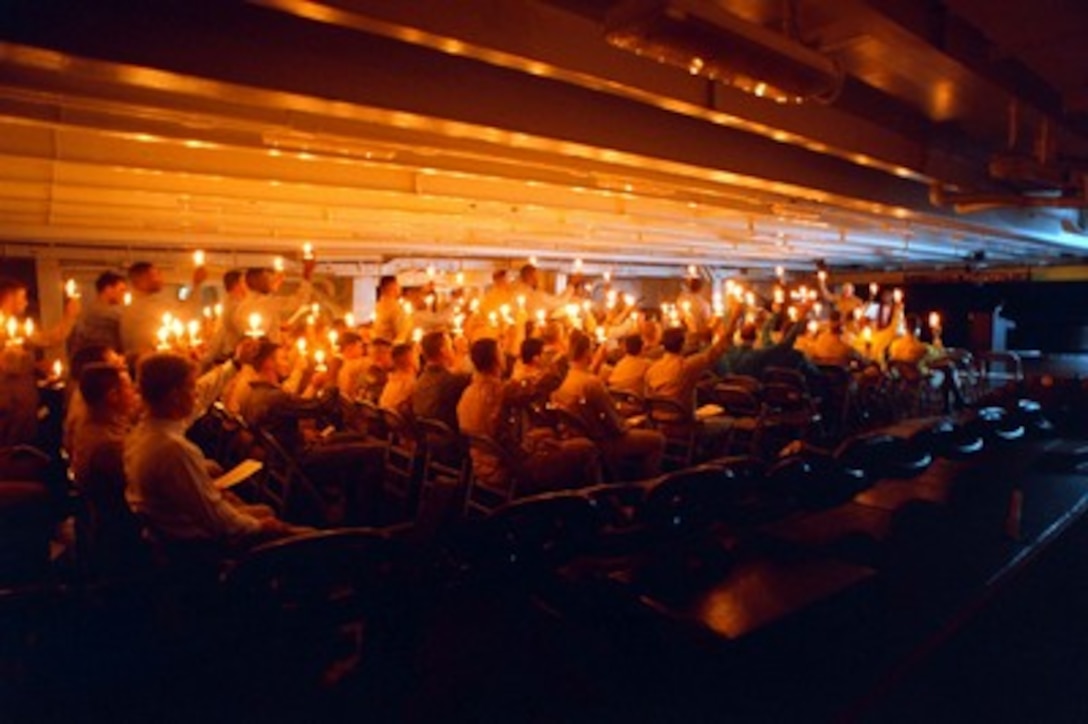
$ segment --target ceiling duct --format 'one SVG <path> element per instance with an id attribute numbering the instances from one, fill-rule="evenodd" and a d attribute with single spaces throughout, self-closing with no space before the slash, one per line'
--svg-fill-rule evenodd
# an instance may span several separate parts
<path id="1" fill-rule="evenodd" d="M 631 0 L 615 6 L 606 17 L 606 40 L 613 46 L 714 80 L 746 92 L 782 103 L 798 103 L 810 100 L 832 102 L 843 84 L 843 72 L 831 58 L 788 36 L 747 21 L 726 11 L 709 0 Z"/>

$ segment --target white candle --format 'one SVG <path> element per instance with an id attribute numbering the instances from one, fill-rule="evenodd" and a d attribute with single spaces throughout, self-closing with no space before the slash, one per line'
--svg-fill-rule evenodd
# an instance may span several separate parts
<path id="1" fill-rule="evenodd" d="M 126 291 L 123 296 L 123 306 L 130 306 L 132 302 L 133 298 L 131 292 Z"/>
<path id="2" fill-rule="evenodd" d="M 356 326 L 355 321 L 355 317 L 353 313 L 347 312 L 344 317 L 345 326 L 349 328 L 353 328 Z"/>
<path id="3" fill-rule="evenodd" d="M 56 359 L 52 366 L 52 376 L 56 379 L 60 379 L 63 375 L 63 364 L 60 359 Z"/>
<path id="4" fill-rule="evenodd" d="M 206 256 L 204 250 L 196 250 L 193 255 L 194 265 L 199 268 L 205 266 Z"/>
<path id="5" fill-rule="evenodd" d="M 68 279 L 65 283 L 64 291 L 67 298 L 72 299 L 76 299 L 80 297 L 80 293 L 76 281 L 73 279 Z"/>
<path id="6" fill-rule="evenodd" d="M 276 256 L 273 260 L 273 268 L 275 272 L 280 273 L 284 272 L 285 268 L 285 264 L 284 260 L 282 256 Z"/>
<path id="7" fill-rule="evenodd" d="M 424 335 L 423 329 L 419 327 L 414 327 L 412 334 L 412 341 L 417 344 L 420 343 Z"/>
<path id="8" fill-rule="evenodd" d="M 263 336 L 264 332 L 262 326 L 263 321 L 261 315 L 256 312 L 249 314 L 248 323 L 249 328 L 246 334 L 251 337 L 256 338 Z"/>
<path id="9" fill-rule="evenodd" d="M 941 321 L 939 313 L 934 311 L 929 314 L 929 325 L 931 329 L 936 330 L 940 329 L 941 325 Z"/>
<path id="10" fill-rule="evenodd" d="M 327 367 L 325 363 L 326 357 L 326 353 L 324 349 L 319 349 L 314 352 L 315 372 L 319 373 L 323 373 L 327 371 Z"/>
<path id="11" fill-rule="evenodd" d="M 903 302 L 904 296 L 903 291 L 897 288 L 893 290 L 893 298 L 895 303 L 899 304 Z"/>
<path id="12" fill-rule="evenodd" d="M 312 260 L 314 257 L 314 252 L 312 243 L 306 241 L 302 246 L 302 254 L 304 260 Z"/>

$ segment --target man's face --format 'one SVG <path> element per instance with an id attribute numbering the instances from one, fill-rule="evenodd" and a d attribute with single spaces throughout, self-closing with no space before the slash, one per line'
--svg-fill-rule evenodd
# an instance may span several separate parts
<path id="1" fill-rule="evenodd" d="M 143 290 L 147 293 L 156 293 L 161 291 L 164 286 L 164 280 L 162 271 L 158 267 L 152 266 L 143 278 Z"/>
<path id="2" fill-rule="evenodd" d="M 29 304 L 26 288 L 17 288 L 0 300 L 0 310 L 9 316 L 22 316 L 26 311 Z"/>
<path id="3" fill-rule="evenodd" d="M 171 413 L 170 417 L 175 420 L 183 420 L 191 416 L 195 408 L 196 402 L 196 377 L 195 372 L 190 372 L 183 384 L 173 392 L 171 402 Z"/>
<path id="4" fill-rule="evenodd" d="M 127 290 L 127 284 L 123 281 L 121 281 L 104 289 L 101 295 L 102 301 L 109 305 L 119 305 L 123 303 L 124 295 Z"/>
<path id="5" fill-rule="evenodd" d="M 385 345 L 374 345 L 372 349 L 372 354 L 375 365 L 384 369 L 391 369 L 393 365 L 392 352 L 392 347 Z"/>
<path id="6" fill-rule="evenodd" d="M 271 364 L 273 364 L 277 378 L 281 380 L 285 379 L 290 375 L 291 367 L 290 359 L 286 349 L 281 347 L 274 352 Z"/>

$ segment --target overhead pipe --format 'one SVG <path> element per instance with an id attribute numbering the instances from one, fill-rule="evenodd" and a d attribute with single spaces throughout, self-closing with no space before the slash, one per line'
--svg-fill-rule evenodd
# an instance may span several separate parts
<path id="1" fill-rule="evenodd" d="M 990 193 L 948 192 L 939 181 L 930 185 L 929 200 L 933 206 L 941 208 L 950 207 L 957 213 L 963 214 L 1007 208 L 1088 208 L 1088 199 L 1084 196 L 1061 196 L 1051 197 L 1014 194 Z"/>

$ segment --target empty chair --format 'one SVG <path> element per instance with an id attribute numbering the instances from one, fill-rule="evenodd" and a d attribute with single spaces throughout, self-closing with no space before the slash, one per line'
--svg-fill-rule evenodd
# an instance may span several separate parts
<path id="1" fill-rule="evenodd" d="M 263 463 L 263 468 L 254 478 L 256 500 L 271 506 L 282 519 L 323 525 L 327 520 L 326 502 L 293 456 L 283 448 L 271 433 L 263 428 L 258 427 L 253 429 L 255 447 Z"/>
<path id="2" fill-rule="evenodd" d="M 1023 363 L 1021 357 L 1014 352 L 985 351 L 979 354 L 978 358 L 980 362 L 982 378 L 986 391 L 994 391 L 1009 388 L 1018 388 L 1024 381 Z"/>
<path id="3" fill-rule="evenodd" d="M 654 397 L 648 397 L 645 401 L 646 412 L 650 425 L 661 432 L 665 437 L 665 448 L 663 458 L 663 464 L 666 468 L 679 469 L 690 466 L 694 458 L 700 425 L 690 411 L 671 399 Z"/>
<path id="4" fill-rule="evenodd" d="M 463 508 L 470 470 L 470 459 L 464 437 L 442 421 L 431 419 L 419 419 L 414 422 L 423 448 L 423 458 L 420 483 L 420 498 L 416 521 L 425 530 L 436 530 L 449 524 L 460 515 Z"/>
<path id="5" fill-rule="evenodd" d="M 382 496 L 383 518 L 405 520 L 414 516 L 418 507 L 424 448 L 421 443 L 418 430 L 407 418 L 389 409 L 377 408 L 377 417 L 371 419 L 368 434 L 385 439 L 386 447 L 382 484 Z"/>
<path id="6" fill-rule="evenodd" d="M 713 390 L 713 403 L 721 407 L 725 416 L 729 419 L 730 429 L 725 449 L 726 453 L 740 452 L 757 455 L 760 453 L 761 435 L 763 431 L 763 405 L 758 396 L 750 389 L 743 386 L 724 384 L 717 384 Z"/>
<path id="7" fill-rule="evenodd" d="M 464 501 L 464 512 L 467 517 L 478 517 L 485 516 L 514 499 L 518 495 L 520 486 L 527 476 L 521 465 L 519 458 L 509 452 L 490 437 L 480 435 L 466 434 L 472 465 L 468 486 Z"/>

